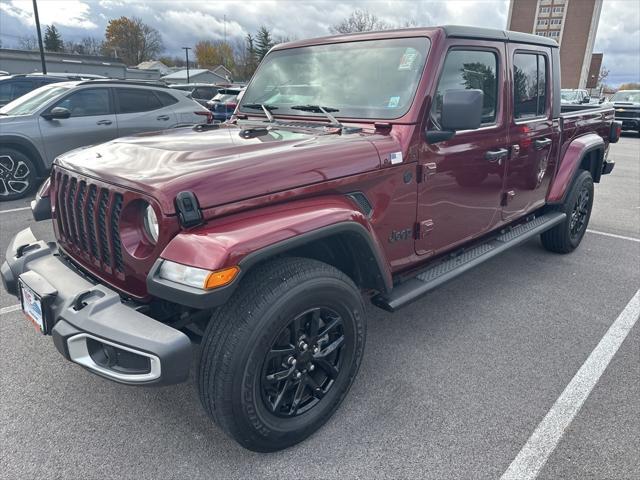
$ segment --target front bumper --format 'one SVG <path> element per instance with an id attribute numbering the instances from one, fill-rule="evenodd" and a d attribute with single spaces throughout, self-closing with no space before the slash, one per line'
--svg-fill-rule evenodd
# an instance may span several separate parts
<path id="1" fill-rule="evenodd" d="M 640 118 L 617 117 L 614 119 L 622 124 L 622 129 L 625 130 L 638 130 L 640 127 Z"/>
<path id="2" fill-rule="evenodd" d="M 188 379 L 191 360 L 191 342 L 185 334 L 138 311 L 135 306 L 124 304 L 118 293 L 102 285 L 94 283 L 60 258 L 56 244 L 37 240 L 29 228 L 16 234 L 7 249 L 6 260 L 0 268 L 3 286 L 10 294 L 20 297 L 19 280 L 41 297 L 46 333 L 50 333 L 57 349 L 67 359 L 81 365 L 94 373 L 117 382 L 129 384 L 156 384 L 165 385 L 183 382 Z"/>

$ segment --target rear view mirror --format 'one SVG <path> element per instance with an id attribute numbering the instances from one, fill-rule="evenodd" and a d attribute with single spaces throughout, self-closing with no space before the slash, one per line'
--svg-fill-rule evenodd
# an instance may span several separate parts
<path id="1" fill-rule="evenodd" d="M 66 119 L 70 117 L 71 116 L 71 112 L 67 109 L 62 107 L 55 107 L 48 113 L 42 115 L 45 119 L 49 120 L 54 119 Z"/>
<path id="2" fill-rule="evenodd" d="M 425 132 L 426 138 L 428 143 L 435 143 L 449 139 L 453 137 L 456 131 L 463 130 L 473 130 L 479 128 L 482 122 L 483 94 L 482 90 L 476 89 L 465 89 L 463 90 L 446 90 L 443 96 L 441 116 L 440 122 L 441 130 L 430 130 Z"/>

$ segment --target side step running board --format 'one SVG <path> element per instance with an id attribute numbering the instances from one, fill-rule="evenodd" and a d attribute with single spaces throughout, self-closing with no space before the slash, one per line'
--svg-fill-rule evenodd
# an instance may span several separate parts
<path id="1" fill-rule="evenodd" d="M 516 245 L 551 228 L 565 220 L 567 214 L 560 212 L 552 212 L 540 216 L 528 222 L 518 225 L 494 238 L 470 249 L 457 256 L 431 266 L 419 273 L 414 277 L 394 287 L 388 295 L 379 294 L 371 300 L 377 306 L 392 312 L 472 268 Z"/>

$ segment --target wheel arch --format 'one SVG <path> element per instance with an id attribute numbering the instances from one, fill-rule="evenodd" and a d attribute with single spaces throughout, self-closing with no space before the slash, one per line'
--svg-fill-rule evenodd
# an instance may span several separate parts
<path id="1" fill-rule="evenodd" d="M 2 135 L 0 138 L 0 144 L 4 148 L 8 148 L 16 150 L 28 156 L 34 163 L 36 167 L 38 176 L 42 177 L 46 176 L 48 169 L 45 167 L 43 159 L 35 145 L 29 140 L 19 136 L 11 135 Z"/>
<path id="2" fill-rule="evenodd" d="M 576 175 L 579 170 L 585 170 L 590 172 L 594 181 L 599 182 L 602 170 L 602 164 L 604 160 L 605 144 L 604 140 L 598 134 L 592 133 L 577 138 L 571 141 L 560 162 L 559 166 L 548 193 L 547 198 L 547 204 L 562 204 Z"/>

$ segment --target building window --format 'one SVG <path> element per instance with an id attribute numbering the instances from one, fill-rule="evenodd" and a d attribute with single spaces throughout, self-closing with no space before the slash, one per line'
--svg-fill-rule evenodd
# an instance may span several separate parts
<path id="1" fill-rule="evenodd" d="M 551 9 L 550 7 L 541 7 L 540 9 L 540 13 L 542 14 L 546 14 L 550 13 Z"/>
<path id="2" fill-rule="evenodd" d="M 547 31 L 545 31 L 539 30 L 541 31 L 537 31 L 536 34 L 540 36 L 544 36 L 543 37 L 547 36 Z"/>
<path id="3" fill-rule="evenodd" d="M 514 115 L 515 119 L 522 119 L 540 117 L 545 116 L 546 106 L 547 89 L 546 70 L 546 58 L 542 55 L 526 53 L 515 53 L 514 58 Z"/>
<path id="4" fill-rule="evenodd" d="M 482 125 L 495 123 L 498 100 L 498 78 L 497 73 L 498 59 L 495 53 L 486 51 L 470 50 L 452 50 L 447 55 L 431 110 L 431 116 L 434 122 L 439 124 L 441 116 L 443 95 L 448 90 L 473 89 L 479 89 L 483 91 Z"/>
<path id="5" fill-rule="evenodd" d="M 556 38 L 560 36 L 560 32 L 558 31 L 551 31 L 550 33 L 549 31 L 549 36 L 553 38 Z"/>
<path id="6" fill-rule="evenodd" d="M 562 23 L 562 19 L 551 19 L 550 25 L 561 25 Z"/>
<path id="7" fill-rule="evenodd" d="M 564 11 L 564 6 L 559 6 L 557 7 L 553 7 L 553 13 L 556 14 L 562 14 Z"/>
<path id="8" fill-rule="evenodd" d="M 548 24 L 548 19 L 539 19 L 538 22 L 538 26 L 544 26 Z"/>

